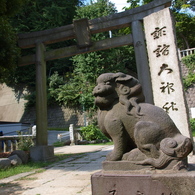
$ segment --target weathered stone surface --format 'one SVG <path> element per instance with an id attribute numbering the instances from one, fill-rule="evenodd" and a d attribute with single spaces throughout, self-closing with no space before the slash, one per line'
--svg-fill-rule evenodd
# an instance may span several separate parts
<path id="1" fill-rule="evenodd" d="M 19 155 L 14 154 L 16 155 L 13 155 L 9 157 L 8 157 L 11 161 L 11 165 L 18 166 L 16 165 L 21 165 L 22 164 L 22 160 L 17 156 Z"/>
<path id="2" fill-rule="evenodd" d="M 30 156 L 31 160 L 36 161 L 50 161 L 54 160 L 55 156 L 54 158 L 54 147 L 52 146 L 33 146 L 35 147 L 31 147 L 30 152 Z"/>
<path id="3" fill-rule="evenodd" d="M 195 186 L 195 171 L 190 172 L 184 172 L 180 173 L 166 172 L 157 173 L 153 172 L 146 173 L 132 172 L 98 172 L 92 175 L 91 179 L 92 183 L 92 195 L 105 195 L 112 194 L 117 195 L 115 194 L 124 195 L 137 195 L 135 194 L 144 195 L 158 195 L 156 194 L 163 195 L 194 195 L 195 193 L 194 184 Z"/>
<path id="4" fill-rule="evenodd" d="M 135 162 L 131 161 L 126 161 L 122 160 L 124 161 L 106 161 L 102 162 L 102 165 L 103 171 L 126 171 L 137 170 L 141 170 L 146 171 L 144 170 L 149 170 L 149 171 L 154 169 L 155 168 L 151 165 L 144 165 L 136 164 Z M 185 161 L 179 161 L 179 162 L 176 160 L 172 160 L 168 165 L 161 168 L 157 168 L 160 170 L 172 170 L 176 171 L 183 170 L 188 170 L 189 168 Z"/>
<path id="5" fill-rule="evenodd" d="M 48 109 L 48 127 L 59 127 L 68 128 L 70 124 L 74 124 L 76 126 L 83 126 L 84 124 L 84 120 L 83 113 L 80 112 L 80 110 L 73 109 L 69 109 L 69 108 L 63 106 L 59 106 L 55 105 L 56 106 L 49 106 Z M 27 110 L 25 110 L 25 112 L 23 115 L 21 120 L 24 122 L 31 123 L 33 123 L 36 119 L 36 109 L 32 107 Z"/>
<path id="6" fill-rule="evenodd" d="M 111 153 L 107 155 L 107 161 L 132 161 L 132 163 L 140 166 L 149 165 L 157 169 L 170 169 L 171 164 L 173 169 L 180 161 L 183 167 L 187 166 L 186 156 L 191 152 L 193 147 L 191 139 L 182 135 L 168 114 L 161 108 L 144 102 L 144 96 L 142 92 L 142 88 L 138 80 L 131 76 L 121 73 L 106 73 L 99 76 L 97 80 L 97 85 L 94 89 L 93 93 L 95 97 L 95 104 L 99 107 L 98 122 L 100 128 L 105 135 L 113 140 L 114 144 L 114 149 Z M 175 163 L 172 164 L 173 160 Z"/>
<path id="7" fill-rule="evenodd" d="M 21 150 L 16 150 L 14 151 L 10 154 L 10 156 L 15 155 L 16 155 L 21 159 L 23 164 L 26 164 L 28 161 L 29 157 L 27 153 Z"/>
<path id="8" fill-rule="evenodd" d="M 0 158 L 0 169 L 2 169 L 7 168 L 11 166 L 11 160 L 8 158 Z"/>
<path id="9" fill-rule="evenodd" d="M 155 105 L 160 107 L 164 109 L 169 115 L 183 135 L 192 138 L 191 132 L 189 128 L 187 107 L 185 99 L 182 81 L 180 62 L 179 63 L 177 44 L 176 46 L 175 26 L 175 22 L 172 17 L 171 10 L 167 8 L 157 12 L 156 12 L 144 18 L 144 24 L 148 55 L 149 61 L 150 70 L 153 96 Z"/>

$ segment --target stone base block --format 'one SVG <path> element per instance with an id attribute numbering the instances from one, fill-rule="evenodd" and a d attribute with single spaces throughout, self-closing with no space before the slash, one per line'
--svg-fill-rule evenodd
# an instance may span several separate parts
<path id="1" fill-rule="evenodd" d="M 146 169 L 150 170 L 154 168 L 150 165 L 141 165 L 133 163 L 129 161 L 105 161 L 103 162 L 102 163 L 102 167 L 104 171 L 124 171 L 141 170 Z M 175 170 L 185 169 L 189 166 L 188 165 L 185 161 L 180 160 L 182 161 L 178 162 L 177 160 L 173 160 L 165 167 L 161 168 L 161 169 L 166 170 L 170 170 L 174 169 Z M 158 169 L 160 170 L 160 168 Z"/>
<path id="2" fill-rule="evenodd" d="M 111 172 L 100 171 L 92 175 L 91 179 L 92 187 L 92 195 L 195 195 L 195 171 L 183 172 L 167 172 L 155 173 L 124 172 L 126 171 L 120 172 L 109 171 Z"/>
<path id="3" fill-rule="evenodd" d="M 30 151 L 30 157 L 32 161 L 50 161 L 54 160 L 54 147 L 52 146 L 35 146 L 31 148 Z"/>

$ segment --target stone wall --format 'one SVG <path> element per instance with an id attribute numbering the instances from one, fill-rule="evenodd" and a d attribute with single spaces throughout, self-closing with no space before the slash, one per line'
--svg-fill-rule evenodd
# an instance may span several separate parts
<path id="1" fill-rule="evenodd" d="M 20 122 L 21 116 L 23 115 L 24 111 L 24 105 L 26 101 L 23 98 L 17 97 L 15 95 L 12 88 L 9 87 L 5 84 L 0 84 L 0 121 L 15 122 Z"/>
<path id="2" fill-rule="evenodd" d="M 31 123 L 31 124 L 35 123 L 36 119 L 36 112 L 35 108 L 29 108 L 25 111 L 25 103 L 26 101 L 22 98 L 17 98 L 14 93 L 12 89 L 4 84 L 0 84 L 0 121 L 15 122 Z M 69 127 L 70 124 L 74 124 L 76 126 L 83 126 L 84 124 L 84 115 L 81 111 L 74 109 L 69 109 L 62 106 L 52 106 L 48 107 L 48 127 L 53 127 L 64 128 Z"/>
<path id="3" fill-rule="evenodd" d="M 70 124 L 74 124 L 76 126 L 83 126 L 84 124 L 84 115 L 81 111 L 74 109 L 69 109 L 62 106 L 52 106 L 48 107 L 48 127 L 52 127 L 65 128 L 69 127 Z M 21 122 L 29 123 L 34 124 L 32 123 L 36 123 L 36 112 L 35 108 L 28 108 L 24 113 L 21 119 Z"/>
<path id="4" fill-rule="evenodd" d="M 21 98 L 20 100 L 17 100 L 12 89 L 8 87 L 4 84 L 0 85 L 0 121 L 21 122 L 29 123 L 33 124 L 36 120 L 35 108 L 31 108 L 27 110 L 24 111 L 24 105 L 25 101 Z M 51 106 L 49 107 L 48 108 L 48 127 L 55 127 L 64 128 L 69 127 L 70 124 L 74 124 L 76 126 L 83 126 L 84 124 L 85 117 L 82 111 L 72 109 L 72 110 L 64 107 L 58 106 Z M 195 108 L 195 85 L 192 85 L 185 93 L 190 115 L 191 118 L 191 108 Z M 185 65 L 181 64 L 182 74 L 184 77 L 187 73 L 188 75 L 188 70 Z"/>

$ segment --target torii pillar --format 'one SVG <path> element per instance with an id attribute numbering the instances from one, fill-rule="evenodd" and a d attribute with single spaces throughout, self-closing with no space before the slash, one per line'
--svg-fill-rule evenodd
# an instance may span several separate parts
<path id="1" fill-rule="evenodd" d="M 45 51 L 45 47 L 43 43 L 37 43 L 36 46 L 36 53 L 35 58 L 36 58 L 35 62 L 36 68 L 36 146 L 32 147 L 30 152 L 30 156 L 33 161 L 45 161 L 52 160 L 54 157 L 54 147 L 52 146 L 48 146 L 48 142 L 47 123 L 47 97 L 46 76 L 46 70 Z"/>

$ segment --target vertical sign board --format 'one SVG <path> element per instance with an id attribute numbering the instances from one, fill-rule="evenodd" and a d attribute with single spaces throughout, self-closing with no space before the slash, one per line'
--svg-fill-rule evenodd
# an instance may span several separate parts
<path id="1" fill-rule="evenodd" d="M 186 107 L 186 103 L 184 98 L 184 94 L 178 57 L 176 43 L 174 27 L 174 23 L 172 17 L 170 9 L 167 8 L 152 14 L 144 18 L 144 24 L 149 63 L 151 77 L 153 96 L 155 105 L 164 109 L 170 116 L 182 134 L 188 137 L 192 137 L 189 129 L 188 114 Z"/>

